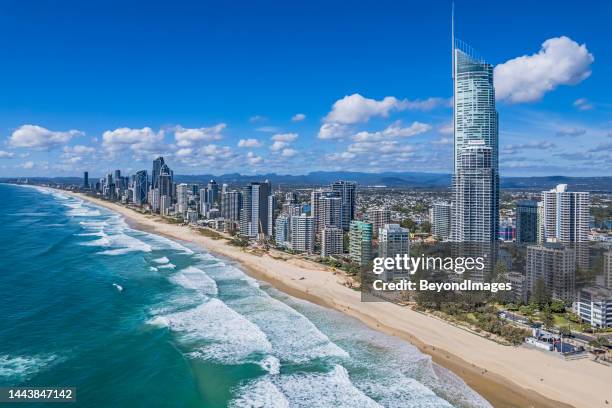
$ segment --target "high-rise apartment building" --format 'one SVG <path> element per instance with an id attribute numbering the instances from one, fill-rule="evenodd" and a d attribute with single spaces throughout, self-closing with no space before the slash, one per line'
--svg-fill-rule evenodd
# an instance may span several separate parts
<path id="1" fill-rule="evenodd" d="M 322 229 L 321 238 L 321 257 L 325 258 L 330 256 L 343 254 L 343 231 L 341 228 L 333 227 L 326 227 Z"/>
<path id="2" fill-rule="evenodd" d="M 151 188 L 153 189 L 155 188 L 159 188 L 159 177 L 161 173 L 161 169 L 164 164 L 165 164 L 164 159 L 164 158 L 160 156 L 153 161 L 152 172 Z"/>
<path id="3" fill-rule="evenodd" d="M 392 224 L 386 223 L 381 227 L 379 235 L 379 257 L 386 258 L 394 258 L 398 255 L 402 256 L 410 254 L 410 243 L 409 230 L 400 226 L 399 224 Z M 392 280 L 396 275 L 404 277 L 407 277 L 406 271 L 397 271 L 394 269 L 385 270 L 384 278 L 387 280 Z"/>
<path id="4" fill-rule="evenodd" d="M 207 186 L 208 202 L 211 207 L 213 206 L 218 202 L 219 198 L 219 187 L 217 182 L 213 179 L 211 179 L 208 184 Z"/>
<path id="5" fill-rule="evenodd" d="M 294 251 L 313 253 L 314 251 L 314 220 L 312 216 L 307 216 L 305 213 L 299 216 L 291 217 L 291 244 Z"/>
<path id="6" fill-rule="evenodd" d="M 186 214 L 188 207 L 188 195 L 189 185 L 185 184 L 186 183 L 182 183 L 177 186 L 177 212 L 181 214 Z"/>
<path id="7" fill-rule="evenodd" d="M 430 220 L 432 231 L 432 235 L 439 240 L 449 240 L 451 233 L 451 204 L 446 202 L 433 203 L 430 213 Z"/>
<path id="8" fill-rule="evenodd" d="M 243 205 L 240 222 L 241 234 L 250 237 L 255 238 L 262 234 L 265 236 L 271 236 L 273 232 L 268 230 L 269 226 L 268 219 L 268 198 L 271 194 L 271 184 L 267 181 L 263 182 L 253 182 L 244 187 L 242 197 Z"/>
<path id="9" fill-rule="evenodd" d="M 493 81 L 493 66 L 477 56 L 470 47 L 455 39 L 453 31 L 453 78 L 454 170 L 453 185 L 452 228 L 451 238 L 454 242 L 491 243 L 497 240 L 499 219 L 498 129 L 498 115 L 495 104 L 495 93 Z"/>
<path id="10" fill-rule="evenodd" d="M 349 256 L 352 262 L 363 268 L 368 266 L 372 260 L 372 238 L 373 228 L 371 223 L 363 221 L 353 221 L 350 223 L 349 236 Z"/>
<path id="11" fill-rule="evenodd" d="M 560 244 L 548 244 L 527 247 L 526 275 L 527 279 L 527 286 L 532 294 L 538 284 L 542 284 L 546 292 L 550 297 L 567 302 L 571 302 L 574 300 L 576 271 L 576 260 L 575 251 Z"/>
<path id="12" fill-rule="evenodd" d="M 545 240 L 566 243 L 583 243 L 588 241 L 590 209 L 590 197 L 588 192 L 567 192 L 567 184 L 559 184 L 553 189 L 542 192 L 543 212 L 543 220 L 544 236 Z"/>
<path id="13" fill-rule="evenodd" d="M 84 172 L 83 181 L 83 188 L 85 189 L 89 189 L 89 179 L 88 172 L 86 171 Z"/>
<path id="14" fill-rule="evenodd" d="M 538 242 L 538 202 L 531 200 L 519 200 L 516 205 L 516 243 L 519 245 L 530 244 L 534 244 Z"/>
<path id="15" fill-rule="evenodd" d="M 603 270 L 604 284 L 607 288 L 612 289 L 612 250 L 609 250 L 603 253 Z"/>
<path id="16" fill-rule="evenodd" d="M 385 208 L 375 208 L 367 211 L 367 220 L 372 223 L 373 231 L 373 235 L 377 238 L 379 235 L 379 231 L 385 224 L 389 224 L 391 221 L 391 211 Z"/>
<path id="17" fill-rule="evenodd" d="M 291 230 L 291 217 L 284 214 L 282 214 L 277 217 L 275 224 L 275 235 L 274 233 L 275 242 L 278 247 L 286 247 L 288 243 L 291 244 L 290 228 Z"/>
<path id="18" fill-rule="evenodd" d="M 133 192 L 133 201 L 135 205 L 141 206 L 146 203 L 147 199 L 148 185 L 148 181 L 146 169 L 136 172 L 134 177 Z"/>
<path id="19" fill-rule="evenodd" d="M 240 213 L 242 206 L 242 193 L 239 191 L 227 191 L 222 195 L 221 206 L 221 215 L 224 219 L 229 220 L 236 221 L 240 221 Z"/>
<path id="20" fill-rule="evenodd" d="M 340 180 L 332 183 L 331 186 L 331 190 L 335 192 L 340 196 L 342 205 L 342 219 L 341 228 L 348 232 L 349 228 L 350 222 L 355 219 L 356 211 L 356 196 L 357 182 Z"/>

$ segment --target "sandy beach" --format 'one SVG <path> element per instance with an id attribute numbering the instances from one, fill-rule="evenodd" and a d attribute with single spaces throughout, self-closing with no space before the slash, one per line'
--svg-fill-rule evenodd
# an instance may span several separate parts
<path id="1" fill-rule="evenodd" d="M 432 357 L 433 361 L 451 370 L 496 407 L 608 407 L 612 405 L 612 369 L 587 359 L 566 361 L 554 354 L 522 347 L 503 346 L 433 317 L 387 302 L 361 302 L 360 293 L 342 285 L 343 278 L 326 267 L 285 255 L 256 254 L 228 244 L 225 240 L 209 238 L 185 226 L 161 222 L 159 218 L 141 214 L 123 206 L 80 194 L 70 193 L 122 214 L 133 228 L 197 244 L 210 252 L 238 262 L 245 271 L 255 278 L 268 282 L 280 290 L 297 297 L 341 311 L 362 321 L 373 328 L 405 339 Z"/>

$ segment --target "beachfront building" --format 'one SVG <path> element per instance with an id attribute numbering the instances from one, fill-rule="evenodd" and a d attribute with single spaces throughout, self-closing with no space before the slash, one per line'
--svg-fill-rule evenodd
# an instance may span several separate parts
<path id="1" fill-rule="evenodd" d="M 242 207 L 242 193 L 239 191 L 227 191 L 222 193 L 221 204 L 221 216 L 227 220 L 231 220 L 236 222 L 240 221 L 240 211 Z"/>
<path id="2" fill-rule="evenodd" d="M 480 243 L 489 244 L 497 240 L 499 219 L 498 127 L 498 115 L 495 104 L 495 92 L 493 82 L 493 66 L 477 56 L 469 46 L 454 38 L 453 33 L 453 76 L 454 96 L 453 100 L 454 126 L 454 164 L 452 214 L 452 241 L 464 243 Z"/>
<path id="3" fill-rule="evenodd" d="M 167 195 L 164 195 L 159 197 L 159 213 L 164 216 L 169 215 L 169 212 L 172 205 L 172 201 L 171 197 Z M 158 192 L 158 190 L 157 189 L 153 190 Z"/>
<path id="4" fill-rule="evenodd" d="M 585 287 L 579 291 L 576 308 L 582 320 L 588 323 L 593 327 L 600 328 L 607 328 L 612 327 L 612 290 L 608 288 L 599 286 Z"/>
<path id="5" fill-rule="evenodd" d="M 291 217 L 291 246 L 294 251 L 313 253 L 314 251 L 314 217 L 303 214 L 299 216 Z"/>
<path id="6" fill-rule="evenodd" d="M 505 276 L 506 281 L 511 284 L 512 288 L 510 292 L 511 300 L 512 302 L 526 304 L 528 301 L 528 297 L 529 291 L 526 285 L 526 276 L 519 272 L 508 272 Z"/>
<path id="7" fill-rule="evenodd" d="M 148 185 L 148 181 L 147 174 L 146 170 L 142 170 L 135 173 L 133 184 L 133 197 L 132 197 L 134 204 L 140 206 L 144 205 L 147 201 Z"/>
<path id="8" fill-rule="evenodd" d="M 343 254 L 343 231 L 341 228 L 333 227 L 326 227 L 322 229 L 321 238 L 321 257 L 324 258 L 331 256 Z"/>
<path id="9" fill-rule="evenodd" d="M 409 230 L 400 226 L 399 224 L 391 224 L 387 223 L 380 228 L 379 237 L 379 257 L 384 258 L 394 258 L 398 255 L 402 256 L 410 254 L 410 241 Z M 384 273 L 383 279 L 388 280 L 392 280 L 396 277 L 407 277 L 405 271 L 398 271 L 394 269 L 386 269 Z"/>
<path id="10" fill-rule="evenodd" d="M 267 210 L 268 212 L 267 223 L 268 221 L 267 229 L 269 237 L 272 238 L 275 232 L 274 228 L 274 224 L 276 219 L 277 213 L 276 209 L 277 203 L 276 197 L 273 193 L 268 196 Z"/>
<path id="11" fill-rule="evenodd" d="M 203 218 L 206 218 L 210 209 L 210 206 L 208 200 L 208 196 L 207 189 L 202 187 L 199 191 L 199 209 L 200 213 Z"/>
<path id="12" fill-rule="evenodd" d="M 451 204 L 446 202 L 438 202 L 433 204 L 430 210 L 430 221 L 432 229 L 432 234 L 436 239 L 444 241 L 449 239 L 451 232 Z"/>
<path id="13" fill-rule="evenodd" d="M 538 202 L 531 200 L 519 200 L 516 205 L 516 241 L 517 245 L 534 244 L 538 242 Z"/>
<path id="14" fill-rule="evenodd" d="M 350 223 L 349 236 L 349 256 L 352 262 L 363 268 L 368 267 L 372 260 L 372 240 L 373 228 L 371 222 L 359 221 L 353 221 Z"/>
<path id="15" fill-rule="evenodd" d="M 383 208 L 375 208 L 367 210 L 367 219 L 371 224 L 372 222 L 373 234 L 375 237 L 379 236 L 379 231 L 385 224 L 389 224 L 391 221 L 391 213 L 389 209 Z"/>
<path id="16" fill-rule="evenodd" d="M 604 283 L 607 288 L 612 289 L 612 250 L 607 250 L 603 255 L 603 269 Z"/>
<path id="17" fill-rule="evenodd" d="M 275 224 L 275 231 L 274 236 L 276 245 L 281 248 L 286 247 L 291 244 L 290 231 L 290 227 L 291 217 L 285 214 L 282 214 L 277 217 Z"/>
<path id="18" fill-rule="evenodd" d="M 186 214 L 188 207 L 188 190 L 189 186 L 184 183 L 180 183 L 182 184 L 177 185 L 177 212 L 182 215 Z"/>
<path id="19" fill-rule="evenodd" d="M 252 238 L 256 238 L 261 235 L 264 236 L 271 236 L 273 232 L 269 230 L 268 215 L 268 198 L 271 193 L 271 184 L 267 181 L 263 182 L 252 182 L 245 186 L 242 193 L 243 207 L 241 211 L 240 226 L 240 230 L 241 234 Z"/>
<path id="20" fill-rule="evenodd" d="M 530 293 L 533 293 L 537 284 L 542 284 L 547 295 L 554 299 L 561 300 L 568 303 L 574 301 L 576 272 L 576 260 L 575 251 L 560 244 L 548 244 L 527 247 L 526 273 L 527 283 Z"/>

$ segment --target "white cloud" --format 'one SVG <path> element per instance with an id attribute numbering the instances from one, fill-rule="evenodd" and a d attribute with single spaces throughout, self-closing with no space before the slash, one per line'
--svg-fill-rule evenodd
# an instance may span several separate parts
<path id="1" fill-rule="evenodd" d="M 364 97 L 357 93 L 345 96 L 334 103 L 331 110 L 324 119 L 324 123 L 332 123 L 348 125 L 368 122 L 371 117 L 388 117 L 392 111 L 415 110 L 430 110 L 439 106 L 449 106 L 449 100 L 444 98 L 430 98 L 423 100 L 417 100 L 411 101 L 406 99 L 400 100 L 392 96 L 388 96 L 379 101 Z"/>
<path id="2" fill-rule="evenodd" d="M 283 157 L 292 157 L 296 155 L 298 153 L 297 150 L 289 148 L 285 148 L 287 149 L 283 149 L 282 154 Z"/>
<path id="3" fill-rule="evenodd" d="M 222 139 L 222 135 L 221 133 L 226 127 L 226 123 L 221 123 L 211 127 L 193 128 L 185 128 L 178 126 L 174 128 L 174 135 L 178 146 L 183 147 L 188 147 L 199 142 L 208 142 Z"/>
<path id="4" fill-rule="evenodd" d="M 112 131 L 108 130 L 103 133 L 102 144 L 104 148 L 111 152 L 118 152 L 128 148 L 138 154 L 155 151 L 162 148 L 160 145 L 164 137 L 164 131 L 154 132 L 150 127 L 145 127 L 141 129 L 123 128 L 119 128 Z"/>
<path id="5" fill-rule="evenodd" d="M 240 139 L 238 143 L 238 147 L 246 147 L 250 148 L 255 147 L 261 147 L 262 143 L 257 139 L 251 138 L 247 139 Z"/>
<path id="6" fill-rule="evenodd" d="M 575 128 L 570 127 L 566 128 L 558 129 L 557 134 L 559 136 L 580 136 L 585 134 L 586 130 L 582 128 Z"/>
<path id="7" fill-rule="evenodd" d="M 357 155 L 354 153 L 349 152 L 345 151 L 345 152 L 334 153 L 327 155 L 327 159 L 331 161 L 345 161 L 354 159 Z"/>
<path id="8" fill-rule="evenodd" d="M 250 165 L 255 166 L 259 164 L 263 161 L 262 157 L 256 155 L 252 152 L 248 152 L 247 155 L 247 160 Z"/>
<path id="9" fill-rule="evenodd" d="M 193 149 L 189 148 L 182 148 L 176 151 L 176 156 L 179 157 L 188 157 L 192 155 L 193 153 Z"/>
<path id="10" fill-rule="evenodd" d="M 23 163 L 18 167 L 20 167 L 24 169 L 32 169 L 34 166 L 34 162 L 32 161 L 28 161 Z"/>
<path id="11" fill-rule="evenodd" d="M 11 158 L 15 155 L 11 152 L 7 152 L 7 151 L 0 150 L 0 159 L 7 158 Z"/>
<path id="12" fill-rule="evenodd" d="M 254 115 L 256 116 L 251 116 L 249 119 L 250 122 L 253 123 L 261 122 L 266 120 L 268 119 L 263 116 L 259 115 Z"/>
<path id="13" fill-rule="evenodd" d="M 455 141 L 451 138 L 447 137 L 443 137 L 439 139 L 432 142 L 434 144 L 443 146 L 448 145 L 452 145 L 454 142 Z"/>
<path id="14" fill-rule="evenodd" d="M 298 137 L 298 134 L 294 133 L 285 133 L 281 134 L 277 134 L 273 135 L 271 139 L 274 141 L 291 142 L 295 141 Z"/>
<path id="15" fill-rule="evenodd" d="M 292 118 L 292 121 L 295 122 L 303 121 L 306 117 L 306 115 L 302 113 L 297 113 L 299 114 L 295 114 Z"/>
<path id="16" fill-rule="evenodd" d="M 576 85 L 591 75 L 591 68 L 594 58 L 584 44 L 580 45 L 566 36 L 547 39 L 538 53 L 531 55 L 526 55 L 512 59 L 495 67 L 494 72 L 495 89 L 497 99 L 515 103 L 539 101 L 548 92 L 553 90 L 560 85 Z"/>
<path id="17" fill-rule="evenodd" d="M 349 130 L 350 130 L 348 126 L 336 123 L 324 123 L 321 127 L 318 133 L 318 138 L 323 140 L 336 139 L 341 139 L 349 136 Z"/>
<path id="18" fill-rule="evenodd" d="M 381 131 L 375 132 L 370 132 L 362 131 L 353 136 L 353 140 L 358 142 L 371 141 L 378 141 L 391 138 L 400 137 L 409 137 L 424 133 L 431 129 L 430 125 L 419 122 L 414 122 L 408 127 L 402 127 L 400 121 L 397 121 Z"/>
<path id="19" fill-rule="evenodd" d="M 454 133 L 454 125 L 452 120 L 448 122 L 438 126 L 438 133 L 442 134 L 443 135 L 453 135 Z"/>
<path id="20" fill-rule="evenodd" d="M 43 150 L 50 150 L 66 143 L 74 137 L 83 135 L 84 133 L 78 130 L 60 131 L 52 131 L 40 126 L 34 125 L 22 125 L 11 134 L 8 141 L 9 145 L 13 147 L 25 147 Z"/>
<path id="21" fill-rule="evenodd" d="M 92 147 L 83 145 L 77 145 L 73 146 L 65 146 L 63 150 L 65 154 L 75 154 L 79 155 L 86 154 L 92 154 L 96 152 L 96 149 Z"/>
<path id="22" fill-rule="evenodd" d="M 272 133 L 279 132 L 281 129 L 275 126 L 264 126 L 256 128 L 256 131 L 267 133 Z"/>
<path id="23" fill-rule="evenodd" d="M 583 110 L 581 111 L 589 110 L 593 109 L 593 106 L 588 99 L 584 98 L 579 98 L 572 104 L 579 110 Z"/>
<path id="24" fill-rule="evenodd" d="M 287 142 L 281 141 L 276 141 L 270 146 L 270 150 L 274 152 L 279 151 L 288 146 L 289 145 Z"/>

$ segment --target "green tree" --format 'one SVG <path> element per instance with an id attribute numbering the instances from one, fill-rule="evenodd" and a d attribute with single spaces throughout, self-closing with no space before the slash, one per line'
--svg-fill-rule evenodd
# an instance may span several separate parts
<path id="1" fill-rule="evenodd" d="M 553 327 L 554 325 L 554 318 L 549 305 L 547 303 L 544 307 L 542 314 L 542 321 L 545 327 L 545 328 L 549 329 Z"/>
<path id="2" fill-rule="evenodd" d="M 537 280 L 532 294 L 531 295 L 530 303 L 536 306 L 541 309 L 550 302 L 550 298 L 547 293 L 544 282 L 542 279 Z"/>

